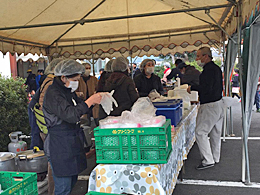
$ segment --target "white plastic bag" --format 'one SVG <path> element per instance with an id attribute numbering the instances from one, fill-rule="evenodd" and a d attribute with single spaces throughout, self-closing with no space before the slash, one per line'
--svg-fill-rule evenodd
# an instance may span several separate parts
<path id="1" fill-rule="evenodd" d="M 143 121 L 148 120 L 155 116 L 156 109 L 153 105 L 149 98 L 147 97 L 141 97 L 135 102 L 132 108 L 131 112 L 136 121 Z"/>
<path id="2" fill-rule="evenodd" d="M 141 127 L 141 125 L 138 120 L 137 121 L 133 114 L 129 111 L 123 111 L 121 115 L 121 120 L 122 124 L 121 127 L 124 128 L 132 128 Z"/>
<path id="3" fill-rule="evenodd" d="M 141 127 L 159 127 L 163 126 L 166 121 L 166 117 L 161 115 L 158 116 L 154 117 L 153 116 L 150 120 L 144 121 L 143 121 L 141 125 L 143 126 Z"/>
<path id="4" fill-rule="evenodd" d="M 102 97 L 102 98 L 100 103 L 107 115 L 109 115 L 112 110 L 113 112 L 113 102 L 117 108 L 118 106 L 118 105 L 116 101 L 112 96 L 114 92 L 114 90 L 113 90 L 109 93 L 101 93 Z"/>
<path id="5" fill-rule="evenodd" d="M 111 128 L 120 128 L 121 126 L 121 116 L 116 117 L 114 116 L 110 116 L 106 117 L 106 118 L 99 121 L 99 123 L 100 129 Z"/>

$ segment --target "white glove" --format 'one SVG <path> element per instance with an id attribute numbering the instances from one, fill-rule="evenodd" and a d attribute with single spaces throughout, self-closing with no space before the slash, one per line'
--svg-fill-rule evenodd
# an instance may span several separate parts
<path id="1" fill-rule="evenodd" d="M 112 110 L 113 112 L 113 102 L 115 105 L 115 107 L 118 107 L 118 105 L 116 101 L 112 96 L 114 92 L 114 90 L 113 90 L 109 93 L 104 93 L 100 94 L 102 95 L 102 98 L 100 103 L 107 115 L 109 115 Z"/>

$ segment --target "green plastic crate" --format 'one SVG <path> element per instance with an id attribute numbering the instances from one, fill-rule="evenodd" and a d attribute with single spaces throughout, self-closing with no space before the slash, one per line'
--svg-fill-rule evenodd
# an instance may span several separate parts
<path id="1" fill-rule="evenodd" d="M 99 127 L 94 129 L 95 142 L 97 163 L 112 164 L 124 164 L 128 163 L 133 164 L 162 164 L 167 163 L 170 154 L 172 150 L 171 137 L 171 120 L 167 119 L 163 127 L 151 127 L 133 128 L 99 129 Z"/>
<path id="2" fill-rule="evenodd" d="M 0 181 L 1 187 L 3 191 L 4 192 L 0 193 L 2 195 L 38 195 L 37 180 L 37 175 L 36 173 L 22 172 L 14 172 L 0 171 Z"/>

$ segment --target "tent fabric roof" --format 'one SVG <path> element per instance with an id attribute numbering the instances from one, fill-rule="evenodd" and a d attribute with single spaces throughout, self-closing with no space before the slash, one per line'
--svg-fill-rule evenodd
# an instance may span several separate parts
<path id="1" fill-rule="evenodd" d="M 220 0 L 192 0 L 188 1 L 176 0 L 76 0 L 47 0 L 43 1 L 27 0 L 14 0 L 12 1 L 6 1 L 0 8 L 0 49 L 4 54 L 8 51 L 22 53 L 35 53 L 54 56 L 61 56 L 73 58 L 88 58 L 86 59 L 96 58 L 115 57 L 123 55 L 128 57 L 131 52 L 132 56 L 155 55 L 188 51 L 192 51 L 204 45 L 208 45 L 217 47 L 222 38 L 222 32 L 205 12 L 205 10 L 209 10 L 212 18 L 224 27 L 229 22 L 228 18 L 232 16 L 232 5 L 230 1 Z M 255 3 L 251 0 L 250 5 L 247 10 L 255 7 Z M 32 25 L 39 26 L 44 25 L 43 27 L 25 28 Z M 229 29 L 232 29 L 234 22 L 230 22 Z M 7 30 L 6 27 L 15 27 Z"/>

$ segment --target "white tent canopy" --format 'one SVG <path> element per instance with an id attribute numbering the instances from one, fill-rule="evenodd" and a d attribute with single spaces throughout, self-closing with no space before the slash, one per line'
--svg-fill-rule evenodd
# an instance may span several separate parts
<path id="1" fill-rule="evenodd" d="M 2 42 L 0 45 L 0 50 L 4 52 L 35 53 L 53 56 L 61 56 L 73 58 L 100 58 L 121 56 L 122 55 L 127 56 L 132 53 L 132 56 L 155 55 L 196 50 L 200 46 L 207 45 L 218 47 L 222 39 L 222 34 L 215 21 L 223 27 L 227 26 L 232 18 L 232 11 L 234 7 L 232 1 L 218 0 L 192 0 L 188 1 L 174 0 L 72 0 L 47 0 L 43 1 L 27 0 L 14 0 L 3 3 L 0 9 L 0 38 Z M 234 30 L 233 26 L 229 24 L 230 32 Z"/>
<path id="2" fill-rule="evenodd" d="M 207 45 L 219 48 L 225 39 L 237 31 L 238 33 L 238 41 L 234 43 L 238 46 L 239 67 L 243 73 L 244 64 L 242 62 L 240 45 L 241 41 L 241 25 L 249 21 L 253 23 L 250 18 L 255 14 L 259 14 L 260 0 L 191 0 L 187 1 L 179 0 L 69 0 L 13 0 L 2 3 L 0 9 L 0 50 L 4 53 L 8 52 L 21 54 L 36 53 L 55 57 L 62 56 L 69 58 L 76 58 L 95 59 L 108 57 L 127 56 L 132 56 L 155 55 L 197 50 L 200 46 Z M 250 116 L 246 112 L 245 105 L 251 107 L 252 101 L 248 104 L 242 97 L 243 129 L 244 135 L 243 142 L 244 153 L 246 157 L 247 176 L 247 180 L 250 184 L 248 152 L 247 147 L 247 140 L 248 128 L 247 122 L 250 123 Z M 252 63 L 256 64 L 245 73 L 253 78 L 257 76 L 253 71 L 255 70 L 259 71 L 255 58 L 252 54 L 257 55 L 253 52 L 247 56 L 251 56 L 247 63 L 249 67 Z M 251 35 L 252 39 L 246 41 L 252 43 L 255 37 L 259 38 L 259 30 L 258 26 L 254 26 Z M 246 85 L 240 82 L 242 88 L 254 85 L 255 81 L 248 79 Z M 251 96 L 254 90 L 251 86 L 251 90 L 245 91 L 245 97 Z M 250 51 L 255 49 L 255 47 L 250 47 Z M 232 60 L 230 55 L 229 64 Z M 245 181 L 244 176 L 241 181 Z M 259 45 L 259 41 L 255 42 Z M 243 174 L 246 170 L 242 170 Z"/>

